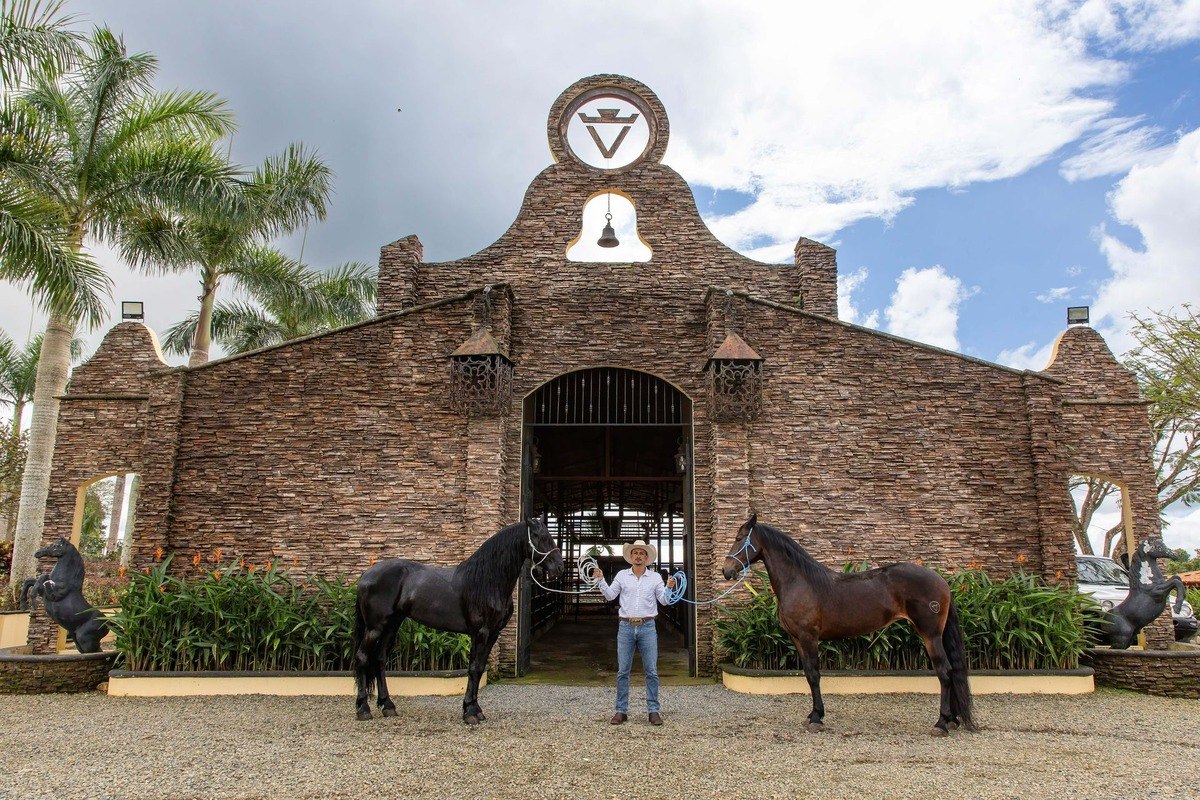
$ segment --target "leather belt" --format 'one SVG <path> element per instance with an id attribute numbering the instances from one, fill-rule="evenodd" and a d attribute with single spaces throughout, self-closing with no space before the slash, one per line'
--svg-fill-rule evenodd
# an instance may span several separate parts
<path id="1" fill-rule="evenodd" d="M 647 622 L 652 622 L 655 617 L 640 617 L 638 618 L 621 618 L 621 621 L 626 622 L 634 626 L 639 626 Z"/>

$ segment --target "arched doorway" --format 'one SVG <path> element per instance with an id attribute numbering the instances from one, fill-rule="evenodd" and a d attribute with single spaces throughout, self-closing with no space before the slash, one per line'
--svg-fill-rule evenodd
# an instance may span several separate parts
<path id="1" fill-rule="evenodd" d="M 649 373 L 617 367 L 600 367 L 568 373 L 544 384 L 524 399 L 523 412 L 522 515 L 543 517 L 562 549 L 568 570 L 557 589 L 579 590 L 577 564 L 587 555 L 594 557 L 608 576 L 625 567 L 620 546 L 640 538 L 654 544 L 659 554 L 655 567 L 670 575 L 679 569 L 693 575 L 692 405 L 690 399 L 670 383 Z M 517 671 L 521 676 L 530 670 L 554 672 L 580 668 L 579 658 L 602 660 L 615 638 L 616 615 L 598 592 L 569 596 L 545 591 L 526 579 L 520 589 Z M 681 602 L 660 612 L 660 671 L 680 670 L 695 675 L 694 607 Z"/>

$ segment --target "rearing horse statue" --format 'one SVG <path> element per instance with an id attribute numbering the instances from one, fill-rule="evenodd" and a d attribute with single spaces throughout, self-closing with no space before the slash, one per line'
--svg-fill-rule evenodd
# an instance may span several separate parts
<path id="1" fill-rule="evenodd" d="M 1164 576 L 1157 562 L 1157 558 L 1171 558 L 1175 554 L 1165 546 L 1161 539 L 1154 538 L 1143 541 L 1136 549 L 1131 563 L 1125 563 L 1129 573 L 1130 592 L 1125 600 L 1106 614 L 1102 627 L 1105 638 L 1113 649 L 1126 649 L 1131 645 L 1140 631 L 1163 612 L 1171 591 L 1176 591 L 1176 614 L 1181 610 L 1186 588 L 1179 576 L 1173 575 L 1168 578 Z"/>
<path id="2" fill-rule="evenodd" d="M 23 610 L 29 609 L 30 598 L 42 597 L 47 614 L 68 632 L 80 653 L 95 653 L 101 650 L 100 642 L 108 631 L 105 615 L 90 604 L 83 596 L 82 589 L 85 572 L 83 558 L 78 549 L 61 535 L 57 540 L 35 552 L 36 558 L 57 558 L 57 562 L 50 571 L 28 579 L 22 584 L 19 607 Z"/>

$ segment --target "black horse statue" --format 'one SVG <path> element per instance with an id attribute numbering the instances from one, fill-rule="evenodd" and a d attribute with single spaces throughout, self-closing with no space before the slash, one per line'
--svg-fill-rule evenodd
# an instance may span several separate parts
<path id="1" fill-rule="evenodd" d="M 922 639 L 941 686 L 940 717 L 930 733 L 941 737 L 960 725 L 975 731 L 964 638 L 949 586 L 934 570 L 910 563 L 899 563 L 857 573 L 838 573 L 817 562 L 799 544 L 779 530 L 757 522 L 756 514 L 741 526 L 723 567 L 723 576 L 730 581 L 759 559 L 765 566 L 777 600 L 780 625 L 796 645 L 812 695 L 812 708 L 806 728 L 813 732 L 822 730 L 825 710 L 820 691 L 818 645 L 820 640 L 852 637 L 876 631 L 903 617 L 911 621 Z"/>
<path id="2" fill-rule="evenodd" d="M 42 597 L 46 613 L 66 630 L 80 653 L 93 653 L 101 651 L 100 642 L 108 631 L 105 615 L 85 600 L 82 589 L 85 572 L 83 558 L 77 548 L 63 536 L 35 552 L 37 558 L 56 558 L 57 562 L 52 569 L 24 582 L 21 589 L 19 608 L 27 611 L 32 598 Z"/>
<path id="3" fill-rule="evenodd" d="M 1131 563 L 1126 556 L 1123 560 L 1129 572 L 1130 592 L 1124 601 L 1105 614 L 1101 629 L 1104 638 L 1113 649 L 1126 649 L 1132 644 L 1141 630 L 1164 611 L 1169 596 L 1172 591 L 1176 592 L 1175 612 L 1180 612 L 1187 589 L 1177 574 L 1165 579 L 1156 560 L 1160 558 L 1170 558 L 1174 555 L 1159 538 L 1146 539 L 1136 548 Z"/>
<path id="4" fill-rule="evenodd" d="M 390 698 L 385 679 L 386 663 L 399 627 L 406 617 L 436 629 L 469 634 L 471 639 L 467 687 L 463 703 L 463 722 L 473 725 L 486 719 L 478 703 L 479 681 L 496 640 L 513 613 L 512 592 L 525 562 L 529 559 L 539 581 L 558 579 L 564 568 L 561 553 L 542 521 L 536 519 L 508 526 L 484 542 L 475 553 L 454 568 L 438 568 L 403 559 L 382 560 L 365 571 L 358 582 L 353 652 L 356 687 L 356 711 L 359 721 L 372 718 L 369 701 L 373 686 L 377 688 L 378 706 L 384 716 L 396 716 L 396 707 Z"/>

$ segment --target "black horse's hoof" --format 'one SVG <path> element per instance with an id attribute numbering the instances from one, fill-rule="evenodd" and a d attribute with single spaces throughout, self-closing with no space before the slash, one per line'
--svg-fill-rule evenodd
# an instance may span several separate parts
<path id="1" fill-rule="evenodd" d="M 364 721 L 372 719 L 372 712 L 368 709 L 361 709 L 357 711 L 356 718 L 360 721 Z"/>
<path id="2" fill-rule="evenodd" d="M 947 723 L 947 729 L 951 731 L 958 730 L 960 726 L 959 721 L 952 721 Z"/>
<path id="3" fill-rule="evenodd" d="M 477 716 L 473 715 L 464 715 L 463 720 L 465 724 L 473 726 L 479 724 L 480 720 Z"/>
<path id="4" fill-rule="evenodd" d="M 482 711 L 478 711 L 475 716 L 476 716 L 479 721 L 482 722 L 486 720 L 486 716 L 485 715 Z"/>
<path id="5" fill-rule="evenodd" d="M 935 725 L 930 732 L 931 736 L 936 737 L 944 737 L 948 736 L 948 731 L 944 728 Z"/>
<path id="6" fill-rule="evenodd" d="M 807 731 L 814 733 L 818 733 L 824 730 L 824 724 L 819 722 L 809 722 L 806 726 Z"/>
<path id="7" fill-rule="evenodd" d="M 384 707 L 381 711 L 383 717 L 394 717 L 398 715 L 397 709 L 393 706 L 394 707 Z"/>

